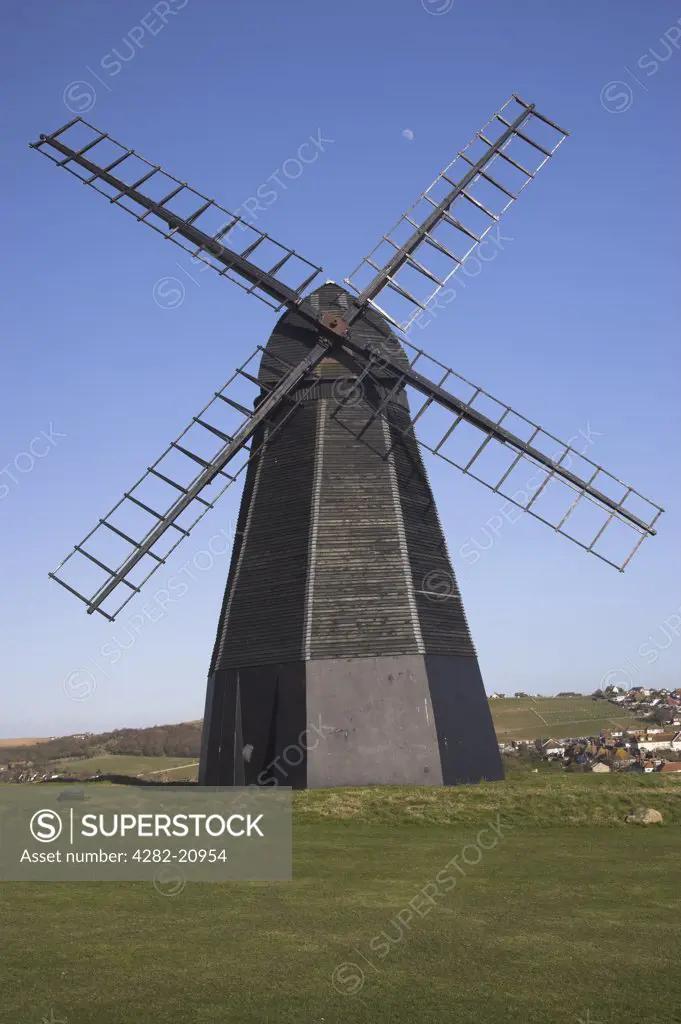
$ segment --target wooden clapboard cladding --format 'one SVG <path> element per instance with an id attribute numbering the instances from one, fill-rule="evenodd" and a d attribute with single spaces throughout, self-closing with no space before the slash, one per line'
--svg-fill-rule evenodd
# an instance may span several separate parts
<path id="1" fill-rule="evenodd" d="M 405 430 L 409 422 L 409 408 L 392 404 L 389 411 L 392 440 L 392 450 L 399 487 L 399 493 L 418 617 L 425 650 L 430 653 L 475 656 L 475 649 L 470 633 L 459 589 L 448 553 L 446 543 L 418 444 L 412 430 Z"/>
<path id="2" fill-rule="evenodd" d="M 365 382 L 354 392 L 348 370 L 331 358 L 322 362 L 313 385 L 308 381 L 292 395 L 304 400 L 280 432 L 266 425 L 256 440 L 265 442 L 261 453 L 249 464 L 237 529 L 237 535 L 211 670 L 324 658 L 373 657 L 428 652 L 475 656 L 460 597 L 420 452 L 409 426 L 409 411 L 405 391 L 398 392 L 388 406 L 386 420 L 374 412 L 394 381 Z M 293 314 L 284 315 L 273 333 L 260 366 L 260 380 L 268 387 L 285 372 L 285 364 L 297 362 L 314 341 L 306 324 Z M 344 311 L 348 301 L 338 285 L 324 285 L 308 299 L 317 312 Z M 385 343 L 385 328 L 365 320 L 358 325 L 367 340 Z M 391 338 L 391 352 L 406 360 L 396 338 Z"/>
<path id="3" fill-rule="evenodd" d="M 283 429 L 269 438 L 270 427 L 263 427 L 264 447 L 248 466 L 228 580 L 211 667 L 211 671 L 240 666 L 299 660 L 303 657 L 303 642 L 314 453 L 318 416 L 318 403 L 311 402 L 298 409 Z"/>
<path id="4" fill-rule="evenodd" d="M 401 511 L 391 463 L 385 455 L 388 447 L 382 417 L 374 420 L 361 438 L 357 436 L 373 411 L 365 400 L 342 407 L 332 398 L 322 400 L 322 430 L 317 452 L 319 494 L 314 511 L 315 533 L 308 613 L 311 625 L 307 659 L 378 656 L 388 653 L 416 653 L 422 650 L 401 519 Z"/>

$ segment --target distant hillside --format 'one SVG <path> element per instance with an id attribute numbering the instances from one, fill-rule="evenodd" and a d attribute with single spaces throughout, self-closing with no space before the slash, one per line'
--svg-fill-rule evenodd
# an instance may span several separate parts
<path id="1" fill-rule="evenodd" d="M 0 748 L 0 758 L 4 761 L 30 761 L 37 765 L 61 759 L 92 758 L 108 755 L 123 755 L 137 757 L 197 758 L 200 752 L 201 722 L 194 722 L 164 725 L 140 729 L 127 728 L 100 734 L 77 734 L 28 745 L 12 747 L 3 744 Z"/>
<path id="2" fill-rule="evenodd" d="M 21 738 L 0 739 L 0 750 L 4 750 L 6 748 L 12 748 L 23 747 L 39 743 L 46 742 L 50 737 L 25 737 Z"/>
<path id="3" fill-rule="evenodd" d="M 196 759 L 200 756 L 201 720 L 139 729 L 128 728 L 100 734 L 78 734 L 49 740 L 10 746 L 7 741 L 0 741 L 0 761 L 31 761 L 37 766 L 58 760 L 91 759 L 123 755 L 129 757 L 146 758 L 155 757 Z M 587 697 L 567 698 L 501 698 L 489 701 L 499 742 L 513 739 L 564 738 L 595 734 L 599 731 L 641 725 L 642 721 L 624 709 L 604 700 Z"/>
<path id="4" fill-rule="evenodd" d="M 644 725 L 643 721 L 624 709 L 605 700 L 588 697 L 556 698 L 497 698 L 489 701 L 499 742 L 517 739 L 553 738 L 557 739 L 596 734 L 602 729 L 611 730 Z"/>

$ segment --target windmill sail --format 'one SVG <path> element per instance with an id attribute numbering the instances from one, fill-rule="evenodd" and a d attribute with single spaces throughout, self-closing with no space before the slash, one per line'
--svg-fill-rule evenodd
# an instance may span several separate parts
<path id="1" fill-rule="evenodd" d="M 580 432 L 566 443 L 415 346 L 404 337 L 399 340 L 410 360 L 410 369 L 404 369 L 394 358 L 394 343 L 387 334 L 385 342 L 374 346 L 369 356 L 355 345 L 355 354 L 364 367 L 347 391 L 375 386 L 388 367 L 394 374 L 393 391 L 407 387 L 426 399 L 418 406 L 405 430 L 414 431 L 421 446 L 477 481 L 607 563 L 623 572 L 645 537 L 656 535 L 655 524 L 664 510 L 585 455 L 592 442 L 590 432 Z M 373 411 L 371 419 L 386 414 L 387 402 Z"/>
<path id="2" fill-rule="evenodd" d="M 394 325 L 405 330 L 421 315 L 457 270 L 477 251 L 482 255 L 481 247 L 504 213 L 554 153 L 569 133 L 514 94 L 435 180 L 344 281 L 357 295 L 360 303 L 368 302 Z"/>
<path id="3" fill-rule="evenodd" d="M 310 350 L 294 368 L 257 348 L 140 478 L 59 565 L 50 576 L 86 604 L 89 614 L 96 611 L 112 621 L 178 546 L 241 473 L 259 450 L 252 447 L 253 435 L 261 422 L 271 423 L 270 434 L 281 429 L 298 408 L 301 400 L 289 402 L 282 415 L 279 410 L 291 388 L 300 383 L 329 350 L 322 342 Z M 270 365 L 277 376 L 278 385 L 269 387 L 255 377 L 257 359 L 262 371 Z"/>
<path id="4" fill-rule="evenodd" d="M 51 134 L 42 136 L 32 147 L 140 221 L 153 229 L 275 309 L 296 302 L 322 269 L 254 227 L 240 217 L 123 145 L 81 118 L 75 118 Z"/>

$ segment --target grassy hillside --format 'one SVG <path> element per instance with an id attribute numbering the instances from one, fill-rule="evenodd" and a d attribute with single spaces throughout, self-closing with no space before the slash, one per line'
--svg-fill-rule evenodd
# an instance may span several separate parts
<path id="1" fill-rule="evenodd" d="M 167 1024 L 172 1021 L 300 1024 L 539 1024 L 584 1021 L 619 1024 L 635 1015 L 642 1024 L 669 1024 L 678 1019 L 678 951 L 681 946 L 681 920 L 675 907 L 679 881 L 679 810 L 681 786 L 663 778 L 515 775 L 511 782 L 447 790 L 393 788 L 299 793 L 295 797 L 293 882 L 190 884 L 175 896 L 164 896 L 149 883 L 0 884 L 0 961 L 3 966 L 3 1021 L 66 1020 L 86 1024 Z M 627 803 L 656 806 L 665 812 L 664 826 L 610 828 Z M 425 904 L 419 895 L 454 858 L 463 866 L 454 886 Z M 502 840 L 476 856 L 477 835 L 501 810 Z M 637 941 L 637 935 L 661 937 L 659 942 Z M 58 934 L 59 942 L 46 943 L 45 935 Z"/>
<path id="2" fill-rule="evenodd" d="M 25 760 L 42 765 L 60 760 L 88 759 L 111 755 L 197 759 L 199 755 L 201 739 L 201 722 L 195 721 L 141 728 L 125 728 L 98 734 L 80 734 L 57 737 L 43 741 L 7 741 L 0 749 L 0 755 L 4 759 L 20 761 Z"/>
<path id="3" fill-rule="evenodd" d="M 602 729 L 613 729 L 640 726 L 644 723 L 622 708 L 603 700 L 594 700 L 588 697 L 578 698 L 507 698 L 490 700 L 490 707 L 499 741 L 516 739 L 553 738 L 562 738 L 593 734 Z"/>
<path id="4" fill-rule="evenodd" d="M 65 759 L 54 762 L 55 770 L 70 772 L 79 775 L 89 775 L 97 773 L 137 776 L 155 774 L 161 775 L 173 768 L 170 778 L 179 780 L 196 778 L 197 769 L 195 759 L 164 757 L 147 757 L 120 755 L 104 755 L 96 757 L 83 759 Z M 188 764 L 194 767 L 185 768 Z"/>

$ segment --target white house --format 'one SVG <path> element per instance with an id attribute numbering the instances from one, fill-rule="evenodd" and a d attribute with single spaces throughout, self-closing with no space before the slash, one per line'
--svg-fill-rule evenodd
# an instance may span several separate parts
<path id="1" fill-rule="evenodd" d="M 664 750 L 673 749 L 672 744 L 679 736 L 679 734 L 666 733 L 668 734 L 661 733 L 653 738 L 639 738 L 639 746 L 644 749 L 649 750 Z"/>
<path id="2" fill-rule="evenodd" d="M 550 739 L 542 746 L 541 751 L 544 756 L 562 756 L 565 751 L 565 743 L 566 742 L 554 739 Z"/>

